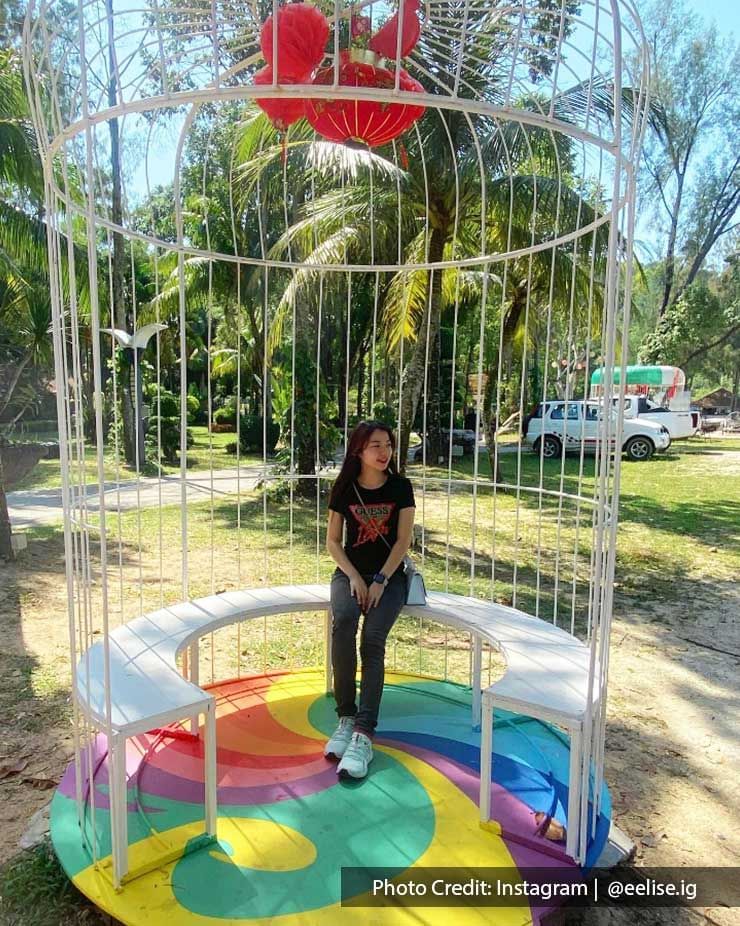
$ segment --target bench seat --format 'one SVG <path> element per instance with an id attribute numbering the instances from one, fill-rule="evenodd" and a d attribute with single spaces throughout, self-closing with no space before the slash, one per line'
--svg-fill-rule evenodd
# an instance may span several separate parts
<path id="1" fill-rule="evenodd" d="M 215 706 L 212 696 L 198 686 L 198 642 L 201 637 L 234 623 L 271 615 L 310 611 L 326 611 L 326 689 L 330 691 L 330 602 L 328 585 L 308 584 L 225 592 L 153 611 L 112 630 L 108 638 L 110 711 L 108 719 L 105 694 L 106 642 L 94 643 L 77 665 L 76 686 L 80 708 L 109 738 L 113 768 L 111 793 L 114 882 L 118 886 L 128 870 L 126 818 L 125 738 L 180 720 L 205 715 L 206 805 L 206 831 L 213 836 L 216 824 L 216 763 Z M 452 593 L 430 592 L 425 606 L 405 606 L 405 614 L 436 621 L 473 635 L 473 724 L 482 724 L 480 809 L 482 823 L 489 823 L 490 809 L 493 705 L 565 726 L 571 736 L 571 764 L 568 820 L 575 820 L 582 814 L 582 734 L 588 699 L 590 649 L 566 631 L 511 607 Z M 483 642 L 499 650 L 507 663 L 504 675 L 483 692 L 481 686 Z M 177 657 L 189 648 L 190 679 L 182 676 L 177 667 Z M 568 826 L 568 854 L 581 857 L 573 827 Z M 598 690 L 594 685 L 593 706 L 598 709 Z"/>

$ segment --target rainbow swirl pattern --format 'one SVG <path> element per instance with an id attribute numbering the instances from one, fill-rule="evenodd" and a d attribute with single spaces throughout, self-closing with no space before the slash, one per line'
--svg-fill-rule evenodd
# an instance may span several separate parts
<path id="1" fill-rule="evenodd" d="M 568 865 L 560 847 L 537 836 L 532 812 L 541 809 L 566 824 L 568 753 L 566 738 L 545 723 L 503 712 L 496 714 L 493 807 L 501 832 L 480 829 L 478 818 L 479 734 L 471 729 L 470 691 L 457 685 L 404 675 L 387 675 L 371 773 L 362 783 L 338 781 L 334 765 L 323 758 L 323 744 L 335 725 L 334 701 L 324 694 L 321 674 L 302 671 L 252 677 L 216 685 L 219 793 L 218 842 L 186 854 L 183 849 L 203 832 L 203 742 L 153 733 L 131 740 L 127 754 L 130 869 L 155 864 L 169 852 L 172 859 L 114 892 L 109 871 L 110 842 L 105 739 L 99 736 L 89 767 L 94 769 L 95 811 L 88 800 L 85 827 L 96 832 L 102 862 L 96 869 L 81 844 L 75 798 L 74 765 L 69 768 L 52 803 L 52 839 L 61 863 L 77 887 L 95 903 L 125 924 L 194 926 L 279 923 L 288 926 L 327 924 L 447 924 L 452 910 L 444 907 L 341 907 L 340 871 L 343 866 L 535 867 Z M 495 920 L 500 926 L 537 924 L 546 907 L 496 909 Z M 606 791 L 587 861 L 591 865 L 601 850 L 609 828 L 610 802 Z M 490 923 L 494 911 L 483 907 L 455 908 L 454 919 L 461 924 Z"/>

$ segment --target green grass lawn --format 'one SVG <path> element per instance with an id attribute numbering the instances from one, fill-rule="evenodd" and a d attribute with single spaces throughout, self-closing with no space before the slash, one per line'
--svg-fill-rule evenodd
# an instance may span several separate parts
<path id="1" fill-rule="evenodd" d="M 188 471 L 229 468 L 236 465 L 236 454 L 226 452 L 226 446 L 236 442 L 236 433 L 210 433 L 205 426 L 194 426 L 189 429 L 193 433 L 194 443 L 187 453 Z M 60 460 L 43 459 L 11 490 L 52 489 L 61 487 Z M 107 482 L 124 482 L 136 479 L 137 475 L 135 467 L 129 467 L 120 459 L 117 467 L 114 451 L 107 448 L 104 458 L 104 477 Z M 96 450 L 91 447 L 85 447 L 85 459 L 84 478 L 86 483 L 98 483 Z M 240 454 L 240 462 L 261 462 L 261 454 Z M 163 474 L 179 473 L 180 464 L 165 464 L 160 468 Z M 156 476 L 159 470 L 151 463 L 141 469 L 142 476 Z"/>
<path id="2" fill-rule="evenodd" d="M 410 466 L 408 472 L 416 488 L 418 533 L 415 554 L 429 587 L 493 598 L 580 632 L 586 627 L 593 510 L 587 501 L 529 493 L 524 489 L 538 486 L 592 498 L 594 480 L 594 459 L 573 457 L 541 463 L 534 454 L 500 456 L 502 482 L 520 482 L 523 490 L 491 491 L 486 454 L 480 454 L 478 488 L 472 480 L 473 460 L 456 461 L 449 494 L 447 470 Z M 228 589 L 275 584 L 327 581 L 334 566 L 325 551 L 326 494 L 333 474 L 328 474 L 319 497 L 291 497 L 285 484 L 246 493 L 239 504 L 230 496 L 188 505 L 187 555 L 189 578 L 186 592 L 181 585 L 183 547 L 180 506 L 146 509 L 108 518 L 109 603 L 114 621 L 169 603 Z M 622 593 L 638 601 L 675 597 L 680 586 L 690 589 L 695 582 L 730 581 L 738 569 L 740 509 L 740 464 L 717 454 L 740 449 L 740 441 L 709 441 L 679 445 L 645 463 L 623 462 L 616 580 Z M 315 664 L 320 659 L 321 631 L 316 621 L 294 616 L 267 622 L 261 630 L 245 626 L 243 646 L 233 628 L 219 633 L 223 641 L 212 650 L 228 654 L 228 665 L 214 670 L 216 677 L 283 665 Z M 403 618 L 396 629 L 397 667 L 438 671 L 444 628 L 428 626 L 421 635 L 434 641 L 420 653 L 418 626 Z M 52 538 L 55 527 L 31 530 L 31 536 Z"/>

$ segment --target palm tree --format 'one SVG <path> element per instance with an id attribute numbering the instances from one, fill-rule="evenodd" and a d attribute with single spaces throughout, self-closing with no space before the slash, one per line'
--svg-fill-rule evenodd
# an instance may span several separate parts
<path id="1" fill-rule="evenodd" d="M 27 100 L 24 92 L 20 59 L 10 48 L 0 51 L 0 182 L 5 195 L 0 200 L 0 321 L 4 335 L 0 349 L 8 361 L 9 376 L 3 376 L 3 394 L 0 398 L 0 414 L 7 409 L 23 383 L 23 374 L 30 365 L 49 358 L 45 354 L 48 344 L 48 286 L 44 300 L 43 290 L 35 286 L 27 271 L 29 265 L 43 266 L 46 258 L 43 229 L 38 219 L 20 209 L 17 203 L 23 199 L 39 202 L 43 186 L 41 170 L 30 122 Z M 11 530 L 7 509 L 2 462 L 0 460 L 0 556 L 12 557 Z"/>
<path id="2" fill-rule="evenodd" d="M 394 262 L 400 224 L 405 231 L 404 264 L 430 263 L 516 250 L 550 240 L 556 227 L 560 234 L 586 225 L 594 219 L 594 209 L 567 180 L 571 159 L 566 145 L 553 146 L 549 133 L 511 122 L 502 126 L 481 117 L 474 123 L 481 154 L 481 165 L 466 117 L 454 111 L 429 112 L 408 144 L 408 170 L 376 154 L 366 156 L 365 171 L 350 185 L 328 190 L 300 208 L 294 221 L 272 250 L 279 257 L 289 249 L 305 256 L 306 267 L 296 271 L 282 298 L 280 308 L 286 314 L 299 296 L 315 288 L 318 274 L 310 265 L 344 260 Z M 437 356 L 441 316 L 456 298 L 482 297 L 484 273 L 467 270 L 407 269 L 402 265 L 384 288 L 383 313 L 388 347 L 394 349 L 403 337 L 412 342 L 412 352 L 403 374 L 399 450 L 402 465 L 406 458 L 409 437 L 423 387 L 427 359 Z M 553 301 L 561 306 L 568 303 L 573 281 L 580 296 L 588 293 L 589 274 L 583 252 L 574 263 L 573 247 L 542 250 L 529 259 L 510 260 L 507 273 L 506 309 L 501 319 L 503 356 L 509 358 L 529 298 L 548 292 L 551 272 L 555 279 Z M 433 431 L 439 427 L 432 407 L 430 434 L 432 453 L 440 448 Z M 374 222 L 374 254 L 370 255 L 367 229 Z M 596 247 L 602 252 L 606 236 L 596 235 Z M 489 284 L 489 296 L 494 296 L 495 280 Z"/>

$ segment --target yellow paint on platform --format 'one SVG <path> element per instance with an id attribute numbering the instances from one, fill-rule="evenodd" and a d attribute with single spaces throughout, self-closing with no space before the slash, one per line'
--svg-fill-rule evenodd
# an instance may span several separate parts
<path id="1" fill-rule="evenodd" d="M 281 871 L 291 871 L 307 867 L 315 861 L 317 854 L 316 846 L 300 832 L 284 824 L 262 819 L 220 818 L 218 824 L 219 848 L 210 849 L 211 856 L 224 862 L 258 870 Z"/>
<path id="2" fill-rule="evenodd" d="M 532 926 L 530 912 L 522 908 L 499 908 L 389 907 L 342 907 L 339 903 L 302 913 L 253 919 L 228 919 L 204 916 L 190 911 L 179 904 L 171 888 L 172 865 L 165 870 L 155 871 L 129 884 L 119 893 L 113 892 L 110 882 L 90 867 L 73 879 L 77 887 L 95 903 L 123 922 L 135 926 L 145 922 L 149 926 L 242 926 L 248 923 L 254 926 L 340 926 L 370 926 L 381 923 L 385 926 L 448 926 L 451 919 L 459 926 L 482 926 L 495 920 L 497 926 Z M 487 866 L 515 868 L 513 860 L 502 838 L 479 828 L 478 807 L 442 774 L 418 758 L 388 747 L 378 747 L 406 767 L 426 791 L 437 810 L 435 833 L 431 844 L 416 862 L 415 866 L 470 868 Z M 249 867 L 259 844 L 275 840 L 273 847 L 292 837 L 292 833 L 276 833 L 260 825 L 265 821 L 224 818 L 218 824 L 219 840 L 228 842 L 234 854 L 228 857 L 237 864 Z M 172 830 L 167 837 L 181 836 L 184 841 L 202 832 L 202 824 L 195 823 Z M 131 847 L 132 857 L 139 859 L 147 850 L 150 839 Z M 291 850 L 302 859 L 305 847 L 296 843 Z M 399 827 L 404 824 L 399 815 Z"/>

